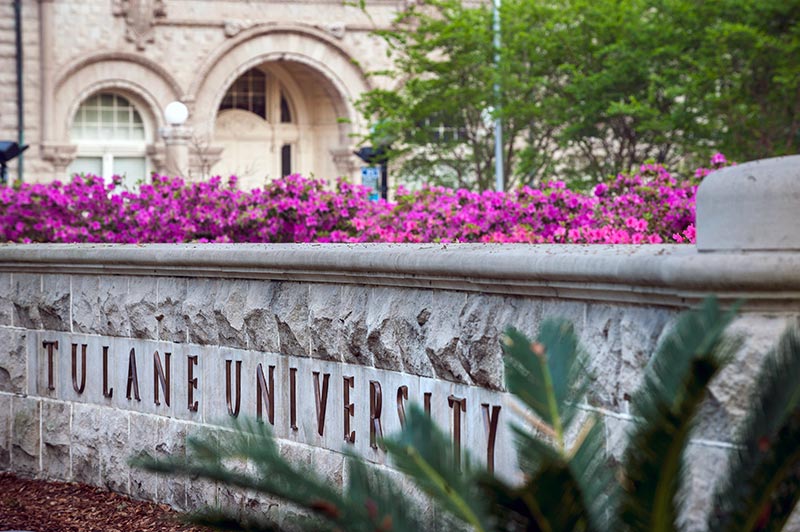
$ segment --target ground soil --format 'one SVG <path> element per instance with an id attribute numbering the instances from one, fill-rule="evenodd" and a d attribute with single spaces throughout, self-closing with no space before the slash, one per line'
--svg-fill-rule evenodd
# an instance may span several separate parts
<path id="1" fill-rule="evenodd" d="M 25 479 L 6 473 L 0 473 L 0 530 L 20 530 L 41 532 L 210 532 L 207 528 L 184 525 L 180 520 L 180 514 L 163 505 L 133 500 L 125 496 L 82 484 Z"/>

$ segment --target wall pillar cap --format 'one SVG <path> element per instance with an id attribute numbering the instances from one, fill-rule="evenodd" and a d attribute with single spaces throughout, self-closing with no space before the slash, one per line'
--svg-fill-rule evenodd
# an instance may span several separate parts
<path id="1" fill-rule="evenodd" d="M 697 249 L 702 252 L 727 251 L 800 251 L 800 156 L 788 156 L 754 161 L 722 169 L 709 174 L 703 181 L 698 189 L 696 201 L 696 239 Z"/>

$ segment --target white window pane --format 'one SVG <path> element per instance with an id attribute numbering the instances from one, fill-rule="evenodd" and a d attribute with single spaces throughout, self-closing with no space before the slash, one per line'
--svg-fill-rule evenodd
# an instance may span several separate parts
<path id="1" fill-rule="evenodd" d="M 146 161 L 144 157 L 114 157 L 113 162 L 113 174 L 123 177 L 123 183 L 128 187 L 136 185 L 138 182 L 142 182 L 146 180 Z"/>
<path id="2" fill-rule="evenodd" d="M 102 158 L 98 157 L 78 157 L 68 166 L 68 176 L 72 176 L 75 174 L 80 174 L 102 176 Z"/>

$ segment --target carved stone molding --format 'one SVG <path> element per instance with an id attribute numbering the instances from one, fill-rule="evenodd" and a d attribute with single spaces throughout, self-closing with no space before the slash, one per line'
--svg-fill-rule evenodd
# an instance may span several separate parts
<path id="1" fill-rule="evenodd" d="M 250 20 L 225 20 L 223 27 L 226 38 L 230 38 L 237 35 L 241 32 L 254 26 L 256 24 Z"/>
<path id="2" fill-rule="evenodd" d="M 333 158 L 338 173 L 342 175 L 350 175 L 354 173 L 358 170 L 358 165 L 352 149 L 345 147 L 331 150 L 330 152 Z"/>
<path id="3" fill-rule="evenodd" d="M 126 24 L 126 39 L 136 44 L 137 49 L 143 50 L 147 43 L 153 42 L 154 38 L 153 31 L 157 19 L 166 17 L 166 6 L 164 0 L 113 0 L 112 11 L 114 16 L 124 17 Z"/>
<path id="4" fill-rule="evenodd" d="M 50 162 L 53 166 L 56 173 L 61 173 L 65 172 L 70 163 L 74 160 L 77 148 L 74 144 L 43 144 L 41 148 L 41 156 L 43 160 Z"/>

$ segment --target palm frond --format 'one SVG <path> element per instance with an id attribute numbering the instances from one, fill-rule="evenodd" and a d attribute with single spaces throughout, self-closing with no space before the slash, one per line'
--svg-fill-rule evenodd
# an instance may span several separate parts
<path id="1" fill-rule="evenodd" d="M 732 319 L 734 311 L 722 312 L 714 298 L 708 298 L 700 309 L 683 314 L 658 351 L 646 370 L 643 384 L 633 397 L 634 412 L 641 421 L 633 430 L 623 459 L 626 485 L 621 497 L 620 516 L 628 531 L 666 532 L 676 530 L 680 503 L 678 496 L 683 477 L 683 452 L 689 440 L 694 418 L 709 383 L 730 356 L 735 343 L 726 340 L 722 334 Z"/>
<path id="2" fill-rule="evenodd" d="M 562 320 L 547 320 L 542 323 L 536 341 L 531 342 L 520 332 L 512 328 L 506 332 L 505 349 L 506 384 L 509 391 L 515 395 L 552 429 L 555 441 L 560 451 L 564 450 L 564 435 L 576 412 L 575 405 L 584 394 L 589 381 L 584 354 L 580 349 L 572 325 Z"/>
<path id="3" fill-rule="evenodd" d="M 747 532 L 755 530 L 781 530 L 800 498 L 800 330 L 792 328 L 784 333 L 775 349 L 768 354 L 755 386 L 755 396 L 739 437 L 742 447 L 730 464 L 726 478 L 721 481 L 715 494 L 714 506 L 709 521 L 709 530 Z"/>
<path id="4" fill-rule="evenodd" d="M 402 431 L 391 438 L 383 441 L 393 460 L 394 465 L 401 471 L 409 475 L 414 483 L 430 496 L 443 508 L 478 531 L 490 530 L 486 501 L 474 479 L 478 471 L 472 469 L 468 456 L 463 458 L 461 472 L 455 465 L 453 446 L 449 439 L 417 405 L 412 404 L 406 418 L 406 424 Z"/>

